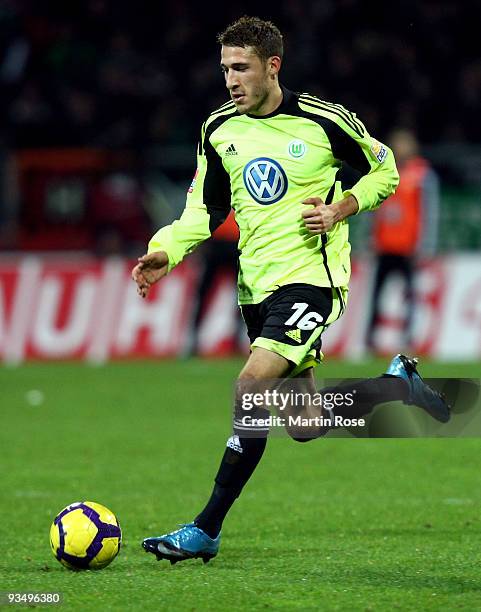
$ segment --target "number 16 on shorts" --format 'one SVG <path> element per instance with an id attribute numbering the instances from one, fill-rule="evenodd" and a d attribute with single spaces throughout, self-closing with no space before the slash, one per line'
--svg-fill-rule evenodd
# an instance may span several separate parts
<path id="1" fill-rule="evenodd" d="M 323 323 L 323 316 L 314 311 L 306 312 L 309 306 L 307 303 L 296 302 L 292 307 L 294 313 L 285 322 L 285 326 L 292 326 L 294 325 L 301 330 L 307 331 L 315 329 L 319 323 Z"/>

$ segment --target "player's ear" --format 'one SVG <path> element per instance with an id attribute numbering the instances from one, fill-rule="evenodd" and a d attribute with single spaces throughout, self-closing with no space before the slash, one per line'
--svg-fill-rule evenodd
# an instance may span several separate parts
<path id="1" fill-rule="evenodd" d="M 267 61 L 267 65 L 268 73 L 271 78 L 275 78 L 279 71 L 281 66 L 281 58 L 278 56 L 270 56 Z"/>

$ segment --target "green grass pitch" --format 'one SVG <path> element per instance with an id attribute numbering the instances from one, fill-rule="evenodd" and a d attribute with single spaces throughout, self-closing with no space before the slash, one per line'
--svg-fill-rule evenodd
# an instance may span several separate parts
<path id="1" fill-rule="evenodd" d="M 481 439 L 323 439 L 300 445 L 285 438 L 272 438 L 260 466 L 225 522 L 220 555 L 206 566 L 199 560 L 170 565 L 142 552 L 140 539 L 174 529 L 178 523 L 190 521 L 206 500 L 230 429 L 230 405 L 234 379 L 242 361 L 188 361 L 114 364 L 99 368 L 77 364 L 33 364 L 0 371 L 0 454 L 0 591 L 62 592 L 65 610 L 294 610 L 424 610 L 481 609 Z M 56 513 L 66 504 L 84 499 L 101 502 L 117 514 L 123 530 L 123 546 L 117 560 L 100 572 L 69 572 L 54 559 L 49 548 L 49 527 Z M 351 365 L 333 361 L 323 366 L 326 377 L 378 375 L 385 365 L 379 362 Z M 444 366 L 427 363 L 421 370 L 427 376 L 479 376 L 479 364 Z M 31 390 L 41 390 L 44 402 L 36 402 Z"/>

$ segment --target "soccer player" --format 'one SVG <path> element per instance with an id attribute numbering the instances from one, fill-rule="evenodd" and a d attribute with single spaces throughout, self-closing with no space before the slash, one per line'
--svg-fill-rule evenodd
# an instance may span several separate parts
<path id="1" fill-rule="evenodd" d="M 295 93 L 281 85 L 278 78 L 283 56 L 282 35 L 273 23 L 253 17 L 242 17 L 217 37 L 221 47 L 221 67 L 231 100 L 212 112 L 203 125 L 197 152 L 198 167 L 187 195 L 186 207 L 180 219 L 158 231 L 149 242 L 148 253 L 140 258 L 132 273 L 140 295 L 145 298 L 151 286 L 171 271 L 224 221 L 233 207 L 240 230 L 238 288 L 239 302 L 251 342 L 251 353 L 240 374 L 238 384 L 291 377 L 302 379 L 315 390 L 313 368 L 319 360 L 321 334 L 345 309 L 350 269 L 347 217 L 375 208 L 395 190 L 399 177 L 391 150 L 370 136 L 357 116 L 339 105 L 320 100 L 312 95 Z M 193 521 L 174 532 L 143 540 L 145 550 L 173 562 L 200 556 L 205 562 L 218 553 L 222 522 L 263 455 L 267 433 L 260 428 L 257 436 L 245 431 L 238 419 L 234 419 L 234 433 L 228 440 L 209 501 Z M 450 413 L 442 398 L 421 380 L 414 361 L 398 354 L 382 377 L 360 382 L 355 389 L 360 400 L 347 416 L 368 413 L 378 402 L 397 399 L 423 407 L 438 420 L 447 421 Z M 344 189 L 339 175 L 344 162 L 360 172 L 361 178 L 349 189 Z M 386 391 L 385 381 L 392 383 Z"/>

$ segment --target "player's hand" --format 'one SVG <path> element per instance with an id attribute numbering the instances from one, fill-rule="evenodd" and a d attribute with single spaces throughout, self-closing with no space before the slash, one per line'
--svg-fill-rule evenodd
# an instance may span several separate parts
<path id="1" fill-rule="evenodd" d="M 336 207 L 326 205 L 320 197 L 310 197 L 303 201 L 302 203 L 310 207 L 302 213 L 302 215 L 306 228 L 313 234 L 322 234 L 328 232 L 338 220 Z"/>
<path id="2" fill-rule="evenodd" d="M 147 295 L 151 286 L 167 274 L 168 268 L 168 255 L 163 251 L 159 251 L 144 255 L 138 259 L 138 264 L 132 270 L 132 279 L 136 282 L 138 294 L 144 299 Z"/>

